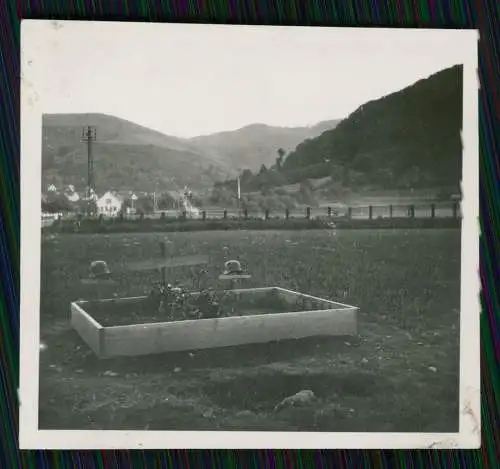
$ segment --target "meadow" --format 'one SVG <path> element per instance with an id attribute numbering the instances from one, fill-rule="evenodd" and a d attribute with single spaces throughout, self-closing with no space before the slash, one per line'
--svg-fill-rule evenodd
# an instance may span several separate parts
<path id="1" fill-rule="evenodd" d="M 40 327 L 40 380 L 39 427 L 45 429 L 248 430 L 289 431 L 458 432 L 460 265 L 460 229 L 399 230 L 213 231 L 209 232 L 49 235 L 42 240 Z M 239 259 L 253 276 L 244 286 L 280 286 L 360 307 L 359 337 L 350 339 L 323 338 L 137 358 L 98 360 L 69 325 L 69 303 L 79 298 L 144 295 L 159 278 L 158 272 L 132 272 L 128 262 L 159 256 L 159 240 L 166 240 L 168 255 L 209 254 L 210 260 L 205 277 L 208 285 L 215 284 L 226 259 Z M 87 276 L 91 260 L 106 260 L 117 282 L 98 291 L 80 280 Z M 317 396 L 304 408 L 274 408 L 282 399 L 306 388 Z M 185 267 L 166 272 L 170 279 L 190 284 L 192 269 Z"/>

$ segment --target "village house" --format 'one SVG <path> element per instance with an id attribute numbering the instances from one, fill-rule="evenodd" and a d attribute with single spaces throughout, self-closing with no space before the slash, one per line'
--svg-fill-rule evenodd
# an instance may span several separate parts
<path id="1" fill-rule="evenodd" d="M 64 193 L 64 195 L 67 199 L 69 202 L 73 202 L 74 203 L 79 201 L 80 199 L 80 195 L 75 191 L 75 187 L 72 185 L 68 185 Z"/>
<path id="2" fill-rule="evenodd" d="M 124 197 L 118 193 L 114 191 L 107 191 L 102 197 L 98 198 L 96 202 L 97 210 L 97 214 L 110 217 L 115 217 L 119 215 L 125 201 Z"/>
<path id="3" fill-rule="evenodd" d="M 119 216 L 120 212 L 128 214 L 128 215 L 136 213 L 135 203 L 139 198 L 131 191 L 107 191 L 105 194 L 96 200 L 97 211 L 97 215 L 101 215 L 109 217 L 114 217 Z"/>

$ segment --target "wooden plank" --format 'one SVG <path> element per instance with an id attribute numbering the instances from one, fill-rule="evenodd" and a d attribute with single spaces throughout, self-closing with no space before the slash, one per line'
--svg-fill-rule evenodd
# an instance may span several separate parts
<path id="1" fill-rule="evenodd" d="M 118 304 L 122 304 L 126 303 L 131 304 L 139 303 L 147 299 L 147 296 L 143 295 L 143 296 L 132 297 L 110 298 L 101 299 L 96 301 L 102 303 Z M 258 288 L 241 289 L 237 289 L 227 290 L 226 293 L 230 293 L 239 294 L 243 293 L 254 294 L 263 294 L 274 291 L 276 287 L 256 287 Z M 199 291 L 190 291 L 186 293 L 194 296 L 199 294 Z M 87 303 L 92 303 L 92 301 L 83 301 L 83 300 L 76 303 L 83 305 Z"/>
<path id="2" fill-rule="evenodd" d="M 252 276 L 247 274 L 236 274 L 232 275 L 226 274 L 222 274 L 217 278 L 220 280 L 231 280 L 248 279 L 252 278 Z"/>
<path id="3" fill-rule="evenodd" d="M 115 286 L 119 283 L 112 279 L 108 279 L 90 278 L 83 278 L 82 280 L 81 278 L 81 283 L 85 285 L 98 285 L 111 286 Z"/>
<path id="4" fill-rule="evenodd" d="M 191 266 L 203 264 L 207 264 L 210 258 L 206 255 L 192 255 L 190 256 L 184 256 L 167 259 L 153 259 L 131 262 L 127 264 L 127 269 L 136 271 L 151 270 L 159 269 L 163 267 L 170 268 L 184 266 Z"/>
<path id="5" fill-rule="evenodd" d="M 92 317 L 87 313 L 75 302 L 71 304 L 71 325 L 77 332 L 84 341 L 97 356 L 101 356 L 103 352 L 102 335 L 103 327 Z"/>
<path id="6" fill-rule="evenodd" d="M 327 305 L 332 305 L 328 307 L 340 308 L 341 307 L 349 308 L 353 308 L 353 306 L 322 298 L 291 290 L 286 289 L 281 287 L 274 287 L 277 291 L 283 295 L 283 297 L 287 297 L 289 298 L 293 296 L 306 298 L 314 301 L 323 303 Z"/>
<path id="7" fill-rule="evenodd" d="M 132 297 L 112 298 L 108 298 L 96 300 L 86 301 L 80 301 L 75 303 L 86 308 L 91 308 L 92 304 L 100 303 L 109 305 L 109 307 L 113 307 L 114 305 L 125 304 L 134 304 L 142 302 L 149 297 L 145 296 L 139 296 L 137 297 Z"/>
<path id="8" fill-rule="evenodd" d="M 215 348 L 256 343 L 263 343 L 288 339 L 296 339 L 314 336 L 340 336 L 357 334 L 357 308 L 345 308 L 340 310 L 324 310 L 289 313 L 269 314 L 213 319 L 196 320 L 140 325 L 108 327 L 104 328 L 104 338 L 107 356 L 133 356 L 178 351 Z"/>

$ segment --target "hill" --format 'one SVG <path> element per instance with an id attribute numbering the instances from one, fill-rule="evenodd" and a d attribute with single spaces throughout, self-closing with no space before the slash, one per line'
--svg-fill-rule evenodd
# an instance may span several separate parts
<path id="1" fill-rule="evenodd" d="M 462 124 L 462 66 L 455 66 L 439 72 L 404 89 L 363 105 L 341 122 L 335 129 L 327 131 L 316 138 L 302 143 L 288 156 L 282 168 L 290 182 L 297 182 L 307 178 L 323 177 L 330 173 L 334 182 L 349 187 L 361 187 L 392 189 L 459 186 L 461 178 L 462 156 L 461 132 Z"/>
<path id="2" fill-rule="evenodd" d="M 117 117 L 101 114 L 49 114 L 43 116 L 42 178 L 44 186 L 53 182 L 57 186 L 71 184 L 82 190 L 85 186 L 87 179 L 87 146 L 81 142 L 82 127 L 86 125 L 97 126 L 97 140 L 94 145 L 95 173 L 95 183 L 98 191 L 110 189 L 122 189 L 147 190 L 181 187 L 186 184 L 199 188 L 209 187 L 215 180 L 227 174 L 222 163 L 192 147 L 188 141 L 166 135 Z"/>
<path id="3" fill-rule="evenodd" d="M 322 122 L 310 127 L 277 127 L 260 124 L 253 124 L 237 130 L 217 133 L 205 136 L 196 137 L 188 140 L 191 145 L 218 161 L 225 161 L 230 169 L 238 171 L 244 169 L 256 170 L 262 165 L 270 166 L 275 163 L 277 156 L 277 151 L 280 147 L 287 152 L 293 151 L 304 140 L 317 137 L 327 130 L 332 129 L 341 121 L 332 120 Z"/>
<path id="4" fill-rule="evenodd" d="M 241 176 L 242 204 L 250 206 L 258 205 L 269 208 L 273 204 L 290 206 L 295 202 L 311 205 L 320 204 L 324 201 L 344 201 L 361 200 L 364 194 L 377 194 L 381 196 L 390 192 L 410 197 L 417 193 L 434 194 L 433 197 L 445 198 L 460 192 L 462 160 L 461 130 L 462 124 L 462 66 L 455 66 L 439 72 L 404 89 L 363 105 L 332 129 L 324 132 L 316 138 L 303 141 L 287 157 L 279 168 L 261 168 L 258 172 L 242 171 Z M 212 202 L 228 206 L 235 205 L 236 179 L 215 183 L 211 197 Z"/>

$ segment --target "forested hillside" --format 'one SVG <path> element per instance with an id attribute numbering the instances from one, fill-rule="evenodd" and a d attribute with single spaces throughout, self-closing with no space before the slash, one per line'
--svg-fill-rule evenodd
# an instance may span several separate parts
<path id="1" fill-rule="evenodd" d="M 269 169 L 263 166 L 257 174 L 243 173 L 242 183 L 246 191 L 265 190 L 284 185 L 304 182 L 309 179 L 331 177 L 331 186 L 338 189 L 371 190 L 375 189 L 388 190 L 453 187 L 458 188 L 461 180 L 462 156 L 461 134 L 462 122 L 462 66 L 456 66 L 439 72 L 402 90 L 363 105 L 342 121 L 332 130 L 328 130 L 316 138 L 305 141 L 286 157 L 280 166 Z"/>

